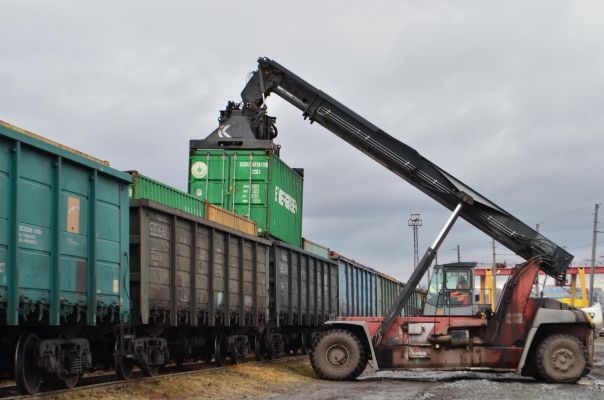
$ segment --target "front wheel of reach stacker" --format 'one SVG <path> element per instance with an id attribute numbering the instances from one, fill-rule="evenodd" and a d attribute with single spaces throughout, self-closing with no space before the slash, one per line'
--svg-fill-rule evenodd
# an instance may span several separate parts
<path id="1" fill-rule="evenodd" d="M 587 361 L 588 357 L 586 348 L 576 337 L 564 334 L 556 334 L 546 338 L 541 342 L 536 350 L 534 357 L 534 361 L 536 369 L 541 378 L 547 382 L 566 383 L 576 382 L 587 373 Z"/>
<path id="2" fill-rule="evenodd" d="M 340 329 L 333 329 L 325 332 L 318 338 L 310 352 L 310 359 L 313 369 L 318 376 L 323 379 L 344 381 L 345 380 L 353 380 L 363 372 L 367 363 L 367 358 L 362 344 L 358 338 L 352 333 L 348 331 Z"/>

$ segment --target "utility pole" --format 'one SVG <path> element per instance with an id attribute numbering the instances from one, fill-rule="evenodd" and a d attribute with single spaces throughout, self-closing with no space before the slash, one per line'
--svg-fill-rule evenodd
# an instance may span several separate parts
<path id="1" fill-rule="evenodd" d="M 536 232 L 539 233 L 539 229 L 540 225 L 541 225 L 545 222 L 540 222 L 542 223 L 537 223 L 536 226 Z"/>
<path id="2" fill-rule="evenodd" d="M 418 230 L 422 225 L 422 220 L 419 218 L 420 214 L 411 214 L 411 217 L 408 222 L 408 225 L 413 228 L 414 238 L 414 269 L 416 269 L 419 263 L 418 242 Z"/>
<path id="3" fill-rule="evenodd" d="M 457 251 L 457 255 L 458 263 L 462 262 L 461 261 L 460 254 L 460 247 L 458 244 L 456 249 Z M 454 248 L 453 250 L 455 250 Z"/>
<path id="4" fill-rule="evenodd" d="M 416 269 L 419 263 L 419 252 L 418 235 L 418 231 L 422 224 L 422 220 L 419 218 L 421 214 L 411 214 L 411 217 L 408 222 L 408 225 L 413 228 L 414 240 L 414 270 Z M 428 288 L 430 283 L 430 273 L 429 266 L 426 274 L 427 278 L 427 282 Z"/>
<path id="5" fill-rule="evenodd" d="M 594 225 L 593 235 L 592 252 L 591 262 L 590 281 L 588 306 L 591 306 L 593 301 L 593 291 L 594 281 L 595 259 L 596 247 L 597 237 L 598 229 L 597 231 L 598 218 L 598 214 L 599 204 L 595 204 Z"/>

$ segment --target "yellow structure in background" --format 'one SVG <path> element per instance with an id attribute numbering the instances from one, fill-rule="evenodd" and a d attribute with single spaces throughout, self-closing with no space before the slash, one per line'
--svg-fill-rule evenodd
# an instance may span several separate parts
<path id="1" fill-rule="evenodd" d="M 491 304 L 491 309 L 494 313 L 494 301 L 491 299 L 494 299 L 492 284 L 492 270 L 487 269 L 485 272 L 487 276 L 480 276 L 479 299 L 479 304 Z M 486 285 L 486 290 L 484 289 Z"/>
<path id="2" fill-rule="evenodd" d="M 576 299 L 577 279 L 577 275 L 571 275 L 570 298 L 558 298 L 557 300 L 563 303 L 582 308 L 589 307 L 589 303 L 586 289 L 585 268 L 578 268 L 579 282 L 581 289 L 581 299 Z M 485 269 L 485 276 L 480 276 L 479 300 L 480 304 L 486 304 L 490 303 L 492 311 L 494 312 L 494 297 L 494 289 L 492 286 L 493 269 Z"/>

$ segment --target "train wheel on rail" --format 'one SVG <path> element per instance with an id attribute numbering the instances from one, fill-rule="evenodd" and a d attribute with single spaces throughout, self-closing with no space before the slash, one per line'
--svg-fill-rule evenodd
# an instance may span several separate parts
<path id="1" fill-rule="evenodd" d="M 174 360 L 176 365 L 179 367 L 179 368 L 183 366 L 185 362 L 185 356 L 184 354 L 180 354 L 176 356 Z"/>
<path id="2" fill-rule="evenodd" d="M 306 330 L 304 330 L 301 334 L 301 353 L 304 355 L 308 355 L 309 348 L 308 343 L 309 332 Z"/>
<path id="3" fill-rule="evenodd" d="M 115 370 L 117 375 L 120 380 L 128 380 L 131 378 L 134 366 L 134 362 L 125 356 L 119 355 L 115 355 Z"/>
<path id="4" fill-rule="evenodd" d="M 346 380 L 353 380 L 363 372 L 367 364 L 367 358 L 362 344 L 358 338 L 352 333 L 348 331 L 340 329 L 333 329 L 325 332 L 318 338 L 310 353 L 310 359 L 312 367 L 316 374 L 322 379 L 343 381 Z"/>
<path id="5" fill-rule="evenodd" d="M 144 376 L 149 377 L 153 377 L 157 375 L 158 373 L 159 366 L 155 365 L 151 365 L 145 362 L 144 362 L 139 365 L 141 370 L 142 371 Z"/>
<path id="6" fill-rule="evenodd" d="M 37 393 L 40 387 L 43 375 L 43 371 L 36 366 L 35 353 L 35 347 L 39 339 L 37 335 L 25 332 L 21 335 L 17 344 L 14 359 L 14 372 L 16 384 L 21 394 L 25 395 Z"/>
<path id="7" fill-rule="evenodd" d="M 289 356 L 290 354 L 297 357 L 299 348 L 297 344 L 293 344 L 285 347 L 284 352 L 285 350 L 285 354 Z"/>
<path id="8" fill-rule="evenodd" d="M 588 355 L 585 346 L 574 336 L 564 334 L 550 335 L 540 343 L 535 353 L 534 359 L 537 372 L 545 382 L 572 383 L 577 381 L 587 373 L 587 361 Z"/>
<path id="9" fill-rule="evenodd" d="M 267 346 L 266 351 L 266 358 L 269 360 L 275 360 L 276 358 L 277 353 L 274 348 L 272 342 Z"/>
<path id="10" fill-rule="evenodd" d="M 264 361 L 264 357 L 266 349 L 264 343 L 264 339 L 263 341 L 262 335 L 255 335 L 254 340 L 255 340 L 254 344 L 255 358 L 258 361 Z"/>
<path id="11" fill-rule="evenodd" d="M 59 383 L 62 388 L 67 389 L 72 389 L 76 386 L 81 375 L 82 374 L 77 374 L 73 376 L 72 377 L 63 379 L 59 379 Z"/>
<path id="12" fill-rule="evenodd" d="M 216 335 L 215 342 L 215 352 L 214 356 L 217 367 L 225 367 L 227 364 L 226 358 L 227 358 L 226 354 L 225 337 L 223 333 Z"/>
<path id="13" fill-rule="evenodd" d="M 149 377 L 153 377 L 157 375 L 159 367 L 158 366 L 150 365 L 146 363 L 142 363 L 140 366 L 144 376 Z"/>

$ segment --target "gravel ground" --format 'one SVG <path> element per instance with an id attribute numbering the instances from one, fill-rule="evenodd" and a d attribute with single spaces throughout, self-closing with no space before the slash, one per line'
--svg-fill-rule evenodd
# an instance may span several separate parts
<path id="1" fill-rule="evenodd" d="M 587 377 L 576 384 L 548 384 L 537 382 L 530 378 L 525 378 L 515 374 L 491 374 L 467 372 L 409 372 L 375 371 L 368 369 L 357 381 L 344 383 L 320 381 L 301 387 L 295 387 L 286 394 L 278 395 L 279 398 L 312 400 L 335 399 L 341 400 L 350 399 L 369 399 L 373 400 L 394 398 L 403 399 L 437 400 L 452 399 L 495 399 L 499 400 L 514 399 L 554 400 L 587 399 L 604 399 L 604 339 L 600 338 L 596 341 L 595 352 L 595 366 Z"/>

